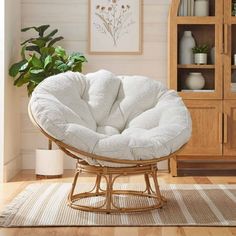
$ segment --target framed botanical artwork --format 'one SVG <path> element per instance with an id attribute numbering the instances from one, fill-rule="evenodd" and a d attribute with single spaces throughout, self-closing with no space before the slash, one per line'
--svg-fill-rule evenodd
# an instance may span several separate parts
<path id="1" fill-rule="evenodd" d="M 141 54 L 142 50 L 142 0 L 89 0 L 89 53 L 94 54 Z"/>

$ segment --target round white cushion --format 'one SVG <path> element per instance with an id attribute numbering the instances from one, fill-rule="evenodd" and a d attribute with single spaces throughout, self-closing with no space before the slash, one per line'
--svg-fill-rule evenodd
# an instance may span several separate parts
<path id="1" fill-rule="evenodd" d="M 47 78 L 35 89 L 30 100 L 30 108 L 33 116 L 37 123 L 49 134 L 58 140 L 83 151 L 111 158 L 131 160 L 143 160 L 163 157 L 169 155 L 177 150 L 190 139 L 191 133 L 191 119 L 189 113 L 182 100 L 175 91 L 169 90 L 160 82 L 141 76 L 116 76 L 110 72 L 105 70 L 101 70 L 97 72 L 84 75 L 80 73 L 68 72 L 60 74 Z M 117 166 L 111 163 L 86 159 L 89 164 L 98 165 Z"/>

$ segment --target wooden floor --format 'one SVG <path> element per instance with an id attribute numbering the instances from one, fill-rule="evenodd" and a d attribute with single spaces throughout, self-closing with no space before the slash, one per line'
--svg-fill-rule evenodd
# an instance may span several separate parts
<path id="1" fill-rule="evenodd" d="M 158 236 L 209 236 L 236 236 L 236 227 L 51 227 L 49 228 L 10 228 L 8 229 L 0 228 L 0 236 L 42 236 L 46 235 L 55 236 L 61 235 L 76 236 L 100 236 L 98 235 L 107 236 Z M 24 171 L 14 178 L 11 183 L 0 184 L 0 210 L 7 204 L 20 192 L 29 184 L 36 181 L 32 171 Z M 236 177 L 178 177 L 172 178 L 168 173 L 159 173 L 159 180 L 160 184 L 168 183 L 185 184 L 197 184 L 195 183 L 204 184 L 236 184 Z M 52 182 L 56 181 L 65 182 L 71 182 L 73 174 L 74 173 L 68 170 L 64 175 L 63 179 L 45 180 L 39 180 L 45 182 Z M 120 181 L 127 182 L 139 182 L 139 177 L 125 177 Z M 83 176 L 83 182 L 89 182 L 94 179 L 90 176 Z"/>

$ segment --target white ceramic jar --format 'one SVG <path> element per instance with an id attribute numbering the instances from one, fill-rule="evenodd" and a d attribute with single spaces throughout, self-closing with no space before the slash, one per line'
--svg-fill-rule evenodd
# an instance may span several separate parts
<path id="1" fill-rule="evenodd" d="M 194 15 L 197 16 L 209 16 L 209 0 L 195 0 L 194 5 Z"/>
<path id="2" fill-rule="evenodd" d="M 193 49 L 196 45 L 196 43 L 192 35 L 192 32 L 190 31 L 184 31 L 183 37 L 181 38 L 180 43 L 180 56 L 179 61 L 180 59 L 180 64 L 193 64 L 193 56 L 192 47 Z"/>
<path id="3" fill-rule="evenodd" d="M 187 77 L 185 82 L 188 89 L 195 90 L 200 90 L 204 88 L 205 84 L 205 80 L 202 74 L 203 73 L 199 73 L 195 72 L 194 73 L 190 73 L 188 77 Z"/>

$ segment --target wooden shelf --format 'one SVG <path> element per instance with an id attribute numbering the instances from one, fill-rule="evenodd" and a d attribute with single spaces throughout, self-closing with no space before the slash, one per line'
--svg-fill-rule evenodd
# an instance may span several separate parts
<path id="1" fill-rule="evenodd" d="M 213 100 L 217 97 L 215 97 L 216 93 L 214 92 L 208 91 L 210 92 L 186 92 L 178 91 L 178 95 L 182 97 L 185 100 L 209 100 L 207 101 L 212 100 Z"/>
<path id="2" fill-rule="evenodd" d="M 179 96 L 180 96 L 184 99 L 189 99 L 189 97 L 190 95 L 192 99 L 205 99 L 209 98 L 209 95 L 211 95 L 215 93 L 215 91 L 211 92 L 213 91 L 205 92 L 207 91 L 202 92 L 186 91 L 187 92 L 183 91 L 178 91 Z"/>
<path id="3" fill-rule="evenodd" d="M 232 65 L 232 69 L 236 69 L 236 65 Z"/>
<path id="4" fill-rule="evenodd" d="M 179 63 L 178 68 L 183 69 L 215 69 L 215 65 L 204 65 L 190 64 L 180 64 Z"/>
<path id="5" fill-rule="evenodd" d="M 195 90 L 186 89 L 179 91 L 182 93 L 211 93 L 216 91 L 214 90 L 208 90 L 204 89 L 200 90 Z"/>
<path id="6" fill-rule="evenodd" d="M 189 25 L 194 24 L 200 25 L 198 24 L 216 24 L 218 19 L 214 16 L 203 17 L 191 16 L 177 16 L 176 19 L 176 23 L 179 24 L 185 24 Z"/>

